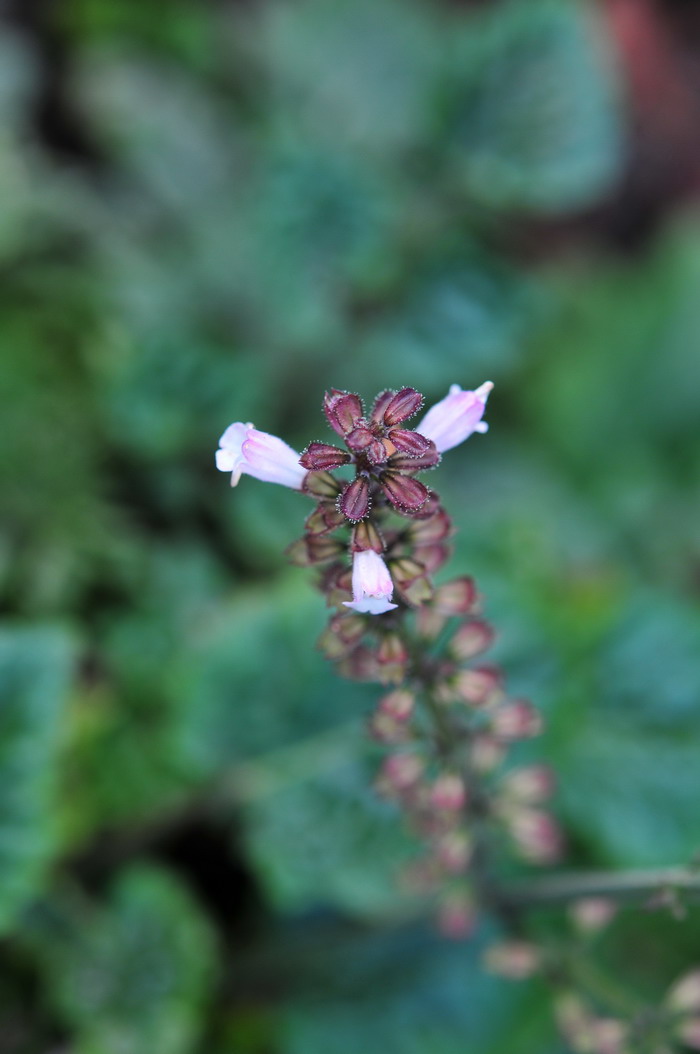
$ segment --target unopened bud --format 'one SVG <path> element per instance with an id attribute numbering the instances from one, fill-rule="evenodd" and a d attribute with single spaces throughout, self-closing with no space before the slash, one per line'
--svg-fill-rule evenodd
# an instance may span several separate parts
<path id="1" fill-rule="evenodd" d="M 382 425 L 384 422 L 384 413 L 396 394 L 396 390 L 388 389 L 377 395 L 373 405 L 372 411 L 370 416 L 370 420 L 373 425 Z"/>
<path id="2" fill-rule="evenodd" d="M 305 520 L 305 528 L 307 533 L 314 534 L 323 534 L 331 532 L 341 526 L 345 523 L 345 519 L 333 503 L 322 501 L 318 505 Z"/>
<path id="3" fill-rule="evenodd" d="M 301 455 L 300 464 L 308 470 L 315 471 L 333 469 L 350 462 L 351 457 L 348 452 L 330 444 L 318 442 L 312 442 Z"/>
<path id="4" fill-rule="evenodd" d="M 560 858 L 563 847 L 563 837 L 560 827 L 550 814 L 537 809 L 520 809 L 511 813 L 506 819 L 514 840 L 523 858 L 531 863 L 542 865 L 556 862 Z"/>
<path id="5" fill-rule="evenodd" d="M 419 481 L 407 475 L 389 470 L 385 470 L 381 475 L 380 482 L 385 495 L 393 506 L 403 512 L 412 512 L 421 508 L 429 497 L 429 489 Z"/>
<path id="6" fill-rule="evenodd" d="M 416 622 L 417 630 L 421 637 L 427 640 L 433 640 L 439 636 L 446 622 L 446 617 L 438 612 L 430 604 L 425 604 L 419 607 L 416 617 Z"/>
<path id="7" fill-rule="evenodd" d="M 508 741 L 529 738 L 539 735 L 542 731 L 543 723 L 541 715 L 529 701 L 523 700 L 513 700 L 498 707 L 491 716 L 491 725 L 494 735 Z"/>
<path id="8" fill-rule="evenodd" d="M 423 396 L 413 388 L 404 388 L 395 394 L 385 407 L 383 415 L 383 423 L 388 428 L 392 428 L 415 414 L 423 404 Z"/>
<path id="9" fill-rule="evenodd" d="M 665 1000 L 667 1006 L 677 1012 L 700 1014 L 700 969 L 694 969 L 683 976 L 673 984 Z"/>
<path id="10" fill-rule="evenodd" d="M 379 711 L 384 714 L 391 717 L 397 721 L 404 722 L 409 720 L 413 712 L 415 705 L 415 695 L 410 691 L 399 689 L 389 693 L 382 698 L 379 703 Z"/>
<path id="11" fill-rule="evenodd" d="M 383 763 L 377 782 L 377 789 L 388 797 L 400 796 L 415 786 L 421 778 L 424 770 L 424 762 L 416 754 L 402 753 L 389 756 Z"/>
<path id="12" fill-rule="evenodd" d="M 400 683 L 404 680 L 406 667 L 409 657 L 406 647 L 401 637 L 395 633 L 389 633 L 382 638 L 377 653 L 377 657 L 381 682 L 386 684 L 393 683 Z"/>
<path id="13" fill-rule="evenodd" d="M 285 551 L 289 561 L 297 566 L 310 566 L 314 564 L 321 563 L 335 559 L 345 548 L 342 542 L 326 535 L 309 534 L 291 544 Z"/>
<path id="14" fill-rule="evenodd" d="M 405 453 L 397 453 L 392 456 L 390 461 L 390 465 L 394 470 L 402 472 L 417 472 L 434 467 L 440 463 L 441 456 L 433 442 L 425 440 L 429 443 L 424 452 L 418 455 L 413 455 Z"/>
<path id="15" fill-rule="evenodd" d="M 496 667 L 484 666 L 458 672 L 455 678 L 455 690 L 459 699 L 473 706 L 485 706 L 500 696 L 502 683 L 502 675 Z"/>
<path id="16" fill-rule="evenodd" d="M 451 939 L 458 940 L 469 938 L 474 932 L 477 922 L 477 914 L 473 900 L 468 893 L 455 892 L 448 895 L 439 906 L 437 920 L 438 927 L 443 936 Z"/>
<path id="17" fill-rule="evenodd" d="M 504 758 L 506 752 L 503 742 L 486 733 L 476 733 L 471 742 L 470 758 L 472 766 L 478 773 L 485 774 L 491 772 L 500 765 Z"/>
<path id="18" fill-rule="evenodd" d="M 430 545 L 444 541 L 452 532 L 452 523 L 448 515 L 442 507 L 438 505 L 434 512 L 428 517 L 414 520 L 408 529 L 408 534 L 415 546 Z"/>
<path id="19" fill-rule="evenodd" d="M 468 835 L 464 832 L 453 831 L 440 838 L 435 845 L 435 855 L 442 868 L 450 874 L 457 874 L 465 870 L 469 863 L 472 853 L 472 844 Z"/>
<path id="20" fill-rule="evenodd" d="M 338 499 L 338 507 L 344 516 L 352 522 L 361 521 L 368 513 L 371 505 L 369 480 L 364 476 L 358 476 L 347 485 Z"/>
<path id="21" fill-rule="evenodd" d="M 357 426 L 363 417 L 363 405 L 359 395 L 333 389 L 325 394 L 323 408 L 327 419 L 332 428 L 341 436 L 345 436 Z"/>
<path id="22" fill-rule="evenodd" d="M 430 789 L 430 801 L 435 808 L 448 811 L 458 811 L 464 807 L 467 799 L 466 789 L 462 778 L 455 774 L 448 773 L 437 778 Z"/>
<path id="23" fill-rule="evenodd" d="M 448 616 L 462 615 L 469 614 L 477 600 L 477 591 L 473 579 L 466 577 L 460 577 L 442 585 L 435 591 L 434 606 L 439 612 Z"/>
<path id="24" fill-rule="evenodd" d="M 531 765 L 514 770 L 506 774 L 504 778 L 502 788 L 506 796 L 519 804 L 528 805 L 539 804 L 551 797 L 555 788 L 555 778 L 551 769 L 545 765 Z"/>
<path id="25" fill-rule="evenodd" d="M 302 485 L 302 490 L 307 494 L 318 499 L 327 500 L 334 500 L 342 489 L 343 483 L 335 478 L 328 471 L 310 471 L 305 475 Z"/>
<path id="26" fill-rule="evenodd" d="M 408 455 L 412 459 L 420 457 L 430 450 L 432 442 L 416 432 L 405 429 L 393 428 L 389 433 L 388 438 L 397 450 Z"/>
<path id="27" fill-rule="evenodd" d="M 539 949 L 529 942 L 513 940 L 491 945 L 484 954 L 484 966 L 487 971 L 501 977 L 511 980 L 524 980 L 534 975 L 542 964 Z"/>
<path id="28" fill-rule="evenodd" d="M 384 549 L 384 544 L 381 536 L 377 528 L 371 521 L 371 519 L 366 519 L 354 525 L 352 534 L 351 547 L 351 553 L 360 552 L 368 550 L 372 550 L 380 555 Z"/>
<path id="29" fill-rule="evenodd" d="M 429 546 L 422 546 L 416 550 L 416 556 L 428 574 L 434 574 L 446 562 L 450 555 L 450 549 L 447 545 L 438 544 Z"/>
<path id="30" fill-rule="evenodd" d="M 487 650 L 492 644 L 495 638 L 495 633 L 491 626 L 483 620 L 471 620 L 461 625 L 450 641 L 448 646 L 449 654 L 458 661 L 466 661 Z"/>
<path id="31" fill-rule="evenodd" d="M 582 933 L 594 933 L 603 929 L 615 916 L 617 909 L 616 904 L 610 899 L 602 897 L 589 897 L 579 899 L 571 905 L 569 913 L 573 923 Z"/>

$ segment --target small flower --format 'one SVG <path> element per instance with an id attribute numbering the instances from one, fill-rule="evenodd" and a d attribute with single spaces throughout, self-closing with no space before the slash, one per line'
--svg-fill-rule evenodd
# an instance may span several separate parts
<path id="1" fill-rule="evenodd" d="M 474 391 L 466 391 L 456 384 L 452 385 L 447 396 L 430 409 L 416 428 L 420 435 L 434 442 L 438 452 L 442 453 L 460 444 L 475 432 L 485 433 L 489 427 L 482 419 L 488 396 L 493 387 L 493 382 L 486 382 Z"/>
<path id="2" fill-rule="evenodd" d="M 300 455 L 278 437 L 256 430 L 251 423 L 235 422 L 226 429 L 219 441 L 219 448 L 216 452 L 216 466 L 220 471 L 231 472 L 231 485 L 236 487 L 242 474 L 247 474 L 262 481 L 276 483 L 301 491 L 306 472 L 300 463 Z"/>
<path id="3" fill-rule="evenodd" d="M 363 613 L 380 614 L 396 608 L 396 604 L 391 603 L 393 584 L 389 571 L 381 556 L 371 549 L 354 553 L 353 560 L 352 582 L 353 602 L 342 602 L 346 606 Z"/>

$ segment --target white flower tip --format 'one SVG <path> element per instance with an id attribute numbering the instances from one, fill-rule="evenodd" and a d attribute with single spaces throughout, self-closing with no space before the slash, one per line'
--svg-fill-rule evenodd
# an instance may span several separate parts
<path id="1" fill-rule="evenodd" d="M 353 609 L 359 613 L 368 614 L 381 614 L 391 610 L 395 609 L 399 606 L 392 603 L 383 597 L 373 597 L 367 596 L 360 599 L 349 602 L 343 602 L 343 606 Z"/>
<path id="2" fill-rule="evenodd" d="M 485 402 L 494 387 L 494 382 L 488 381 L 482 384 L 474 393 L 481 401 Z"/>

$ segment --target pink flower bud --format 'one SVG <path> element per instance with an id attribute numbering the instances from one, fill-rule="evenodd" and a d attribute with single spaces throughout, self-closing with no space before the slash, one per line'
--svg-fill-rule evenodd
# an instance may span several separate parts
<path id="1" fill-rule="evenodd" d="M 525 700 L 514 700 L 503 704 L 494 711 L 491 720 L 492 729 L 495 735 L 505 740 L 516 740 L 534 737 L 541 733 L 543 725 L 542 717 L 533 705 Z"/>
<path id="2" fill-rule="evenodd" d="M 508 825 L 522 857 L 533 864 L 548 864 L 556 862 L 561 856 L 563 845 L 563 836 L 558 824 L 549 813 L 533 809 L 522 809 L 511 813 L 507 818 Z"/>
<path id="3" fill-rule="evenodd" d="M 555 790 L 555 779 L 552 770 L 545 765 L 532 765 L 517 769 L 508 773 L 503 779 L 503 789 L 508 798 L 520 804 L 534 805 L 547 800 Z"/>
<path id="4" fill-rule="evenodd" d="M 493 387 L 492 382 L 486 382 L 474 391 L 463 391 L 459 385 L 453 384 L 445 398 L 430 409 L 419 424 L 417 430 L 423 435 L 434 442 L 439 452 L 444 452 L 461 443 L 475 432 L 486 433 L 488 426 L 482 420 L 488 396 Z"/>
<path id="5" fill-rule="evenodd" d="M 583 933 L 594 933 L 603 929 L 615 916 L 617 909 L 616 904 L 612 900 L 602 897 L 588 897 L 577 900 L 571 907 L 569 913 L 574 925 Z"/>
<path id="6" fill-rule="evenodd" d="M 396 690 L 391 692 L 382 698 L 379 703 L 379 711 L 389 716 L 398 721 L 405 722 L 410 718 L 415 706 L 415 694 L 406 690 Z"/>
<path id="7" fill-rule="evenodd" d="M 308 470 L 314 471 L 332 469 L 348 463 L 352 459 L 348 452 L 329 444 L 318 442 L 311 442 L 299 459 L 301 465 Z"/>
<path id="8" fill-rule="evenodd" d="M 489 624 L 481 620 L 471 620 L 461 625 L 449 643 L 449 654 L 459 661 L 466 661 L 487 650 L 495 640 L 495 632 Z"/>
<path id="9" fill-rule="evenodd" d="M 282 440 L 275 436 L 257 430 L 249 423 L 235 422 L 226 429 L 219 441 L 219 449 L 216 453 L 216 466 L 221 471 L 231 472 L 231 486 L 237 485 L 242 474 L 248 474 L 260 480 L 279 484 L 295 489 L 301 490 L 306 473 L 299 461 L 299 455 Z"/>
<path id="10" fill-rule="evenodd" d="M 435 808 L 448 811 L 458 811 L 464 807 L 467 799 L 466 789 L 463 780 L 457 774 L 447 773 L 437 778 L 430 789 L 430 801 Z"/>
<path id="11" fill-rule="evenodd" d="M 501 694 L 502 676 L 498 668 L 487 666 L 460 671 L 455 678 L 455 690 L 458 698 L 473 706 L 485 706 Z"/>
<path id="12" fill-rule="evenodd" d="M 452 580 L 440 586 L 435 592 L 434 603 L 435 608 L 441 613 L 448 616 L 465 615 L 471 611 L 477 599 L 477 591 L 473 579 L 463 576 Z"/>
<path id="13" fill-rule="evenodd" d="M 390 601 L 393 593 L 393 584 L 389 571 L 381 556 L 371 549 L 354 553 L 353 560 L 352 583 L 353 601 L 343 604 L 361 613 L 380 614 L 398 607 Z"/>
<path id="14" fill-rule="evenodd" d="M 449 895 L 439 907 L 437 921 L 438 927 L 443 936 L 455 940 L 465 939 L 473 935 L 477 922 L 477 914 L 472 898 L 466 893 L 455 892 Z"/>
<path id="15" fill-rule="evenodd" d="M 700 969 L 694 969 L 675 982 L 666 997 L 665 1004 L 675 1011 L 680 1012 L 700 1014 Z"/>
<path id="16" fill-rule="evenodd" d="M 399 796 L 414 788 L 421 778 L 424 770 L 424 762 L 415 754 L 403 753 L 389 756 L 385 759 L 377 781 L 377 789 L 389 797 Z"/>
<path id="17" fill-rule="evenodd" d="M 484 953 L 484 964 L 486 971 L 509 980 L 524 980 L 534 975 L 540 967 L 540 952 L 536 946 L 528 942 L 512 940 L 492 945 Z"/>

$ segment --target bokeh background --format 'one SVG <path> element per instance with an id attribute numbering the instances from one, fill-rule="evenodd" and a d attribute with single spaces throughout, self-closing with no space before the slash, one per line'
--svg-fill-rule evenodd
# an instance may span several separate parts
<path id="1" fill-rule="evenodd" d="M 246 0 L 5 0 L 0 38 L 0 469 L 2 626 L 0 632 L 0 1042 L 5 1054 L 563 1054 L 539 983 L 513 986 L 482 975 L 477 964 L 487 929 L 466 945 L 437 938 L 425 909 L 397 890 L 395 874 L 417 848 L 369 786 L 376 758 L 362 737 L 376 689 L 337 681 L 313 644 L 326 615 L 304 572 L 287 567 L 283 553 L 307 514 L 305 497 L 246 478 L 234 492 L 213 467 L 215 441 L 231 420 L 249 420 L 298 446 L 330 436 L 319 411 L 325 387 L 348 387 L 370 398 L 381 386 L 415 385 L 434 401 L 455 381 L 468 388 L 492 378 L 491 431 L 449 454 L 434 479 L 459 526 L 453 569 L 478 576 L 514 693 L 530 694 L 547 712 L 548 731 L 532 750 L 560 771 L 558 810 L 568 831 L 572 866 L 609 867 L 689 862 L 699 845 L 700 523 L 700 215 L 700 13 L 696 2 L 641 0 Z M 699 920 L 651 913 L 618 919 L 600 948 L 614 974 L 653 999 L 698 954 Z"/>

